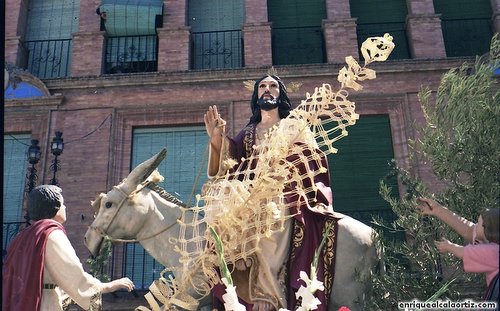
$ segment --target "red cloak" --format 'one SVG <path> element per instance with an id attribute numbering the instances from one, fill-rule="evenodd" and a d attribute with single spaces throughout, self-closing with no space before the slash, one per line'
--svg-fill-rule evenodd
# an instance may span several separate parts
<path id="1" fill-rule="evenodd" d="M 3 311 L 38 311 L 41 305 L 43 282 L 43 273 L 45 249 L 49 234 L 54 230 L 59 229 L 66 233 L 64 227 L 59 223 L 51 219 L 44 219 L 38 221 L 21 231 L 8 248 L 3 267 L 3 276 L 2 293 L 3 291 L 2 308 Z"/>

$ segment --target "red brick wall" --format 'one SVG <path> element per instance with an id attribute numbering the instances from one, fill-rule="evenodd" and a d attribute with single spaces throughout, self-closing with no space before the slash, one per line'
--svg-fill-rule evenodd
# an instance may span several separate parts
<path id="1" fill-rule="evenodd" d="M 190 37 L 189 27 L 182 27 L 178 28 L 168 28 L 158 29 L 158 37 L 159 41 L 158 54 L 158 71 L 174 71 L 187 70 L 189 69 Z"/>
<path id="2" fill-rule="evenodd" d="M 260 78 L 272 64 L 270 26 L 262 13 L 267 8 L 264 0 L 246 2 L 246 18 L 243 30 L 245 45 L 245 68 L 207 71 L 189 71 L 189 29 L 185 22 L 186 1 L 165 0 L 164 28 L 159 30 L 160 43 L 158 61 L 159 72 L 100 76 L 101 68 L 103 34 L 99 30 L 99 18 L 94 12 L 100 0 L 81 1 L 80 30 L 75 34 L 72 77 L 44 81 L 53 96 L 49 101 L 9 101 L 5 106 L 4 133 L 32 132 L 32 138 L 39 139 L 43 157 L 38 167 L 40 172 L 39 182 L 49 182 L 51 176 L 49 168 L 53 157 L 47 149 L 55 131 L 62 131 L 66 146 L 61 158 L 61 171 L 57 174 L 68 206 L 67 233 L 83 262 L 89 253 L 83 245 L 83 236 L 92 218 L 90 203 L 98 193 L 106 191 L 127 175 L 130 168 L 132 129 L 137 126 L 203 125 L 203 115 L 210 105 L 217 105 L 226 121 L 228 134 L 233 137 L 247 123 L 250 116 L 249 100 L 252 93 L 243 86 L 243 81 Z M 389 114 L 395 157 L 399 164 L 407 168 L 411 165 L 414 172 L 430 183 L 436 184 L 428 167 L 418 163 L 410 163 L 408 141 L 419 136 L 410 125 L 415 121 L 422 125 L 424 121 L 416 95 L 423 84 L 435 90 L 444 71 L 461 64 L 464 59 L 444 59 L 442 42 L 434 35 L 439 31 L 438 24 L 429 9 L 430 0 L 409 0 L 412 14 L 427 14 L 424 19 L 414 19 L 409 22 L 409 38 L 417 59 L 373 64 L 372 68 L 377 70 L 377 80 L 360 82 L 366 87 L 360 92 L 351 91 L 351 99 L 356 100 L 359 114 Z M 351 55 L 357 58 L 357 43 L 354 20 L 348 16 L 348 0 L 341 2 L 327 0 L 328 19 L 324 23 L 328 63 L 276 67 L 285 84 L 294 81 L 304 83 L 299 91 L 290 95 L 294 105 L 323 83 L 329 83 L 338 88 L 336 76 L 344 61 L 345 56 Z M 26 1 L 7 0 L 6 61 L 19 62 L 18 35 Z M 100 128 L 87 137 L 83 137 L 96 129 L 109 116 Z"/>
<path id="3" fill-rule="evenodd" d="M 28 0 L 7 0 L 5 3 L 5 13 L 4 15 L 5 19 L 4 24 L 5 34 L 5 61 L 21 67 L 25 66 L 25 54 L 22 49 L 20 43 L 23 40 L 26 29 L 26 19 L 28 8 Z"/>
<path id="4" fill-rule="evenodd" d="M 100 16 L 96 14 L 96 9 L 100 6 L 101 2 L 100 0 L 88 0 L 84 1 L 80 1 L 79 24 L 79 28 L 78 32 L 83 32 L 85 33 L 90 32 L 94 33 L 100 31 Z"/>
<path id="5" fill-rule="evenodd" d="M 26 16 L 29 4 L 28 0 L 7 0 L 5 3 L 5 21 L 4 25 L 5 29 L 5 38 L 13 37 L 18 36 L 23 36 L 25 32 Z"/>
<path id="6" fill-rule="evenodd" d="M 446 57 L 445 47 L 441 27 L 441 21 L 437 14 L 427 14 L 423 15 L 408 15 L 407 20 L 407 32 L 410 54 L 413 58 L 442 58 Z M 428 38 L 434 38 L 431 40 Z"/>
<path id="7" fill-rule="evenodd" d="M 261 24 L 246 24 L 243 26 L 244 52 L 244 61 L 246 67 L 250 67 L 271 66 L 272 64 L 271 30 L 271 23 L 263 23 Z"/>
<path id="8" fill-rule="evenodd" d="M 93 218 L 93 211 L 90 205 L 90 201 L 95 199 L 99 193 L 107 191 L 106 183 L 107 179 L 110 150 L 111 108 L 103 109 L 86 107 L 86 102 L 78 104 L 82 108 L 72 109 L 62 108 L 51 113 L 51 139 L 55 131 L 62 131 L 65 147 L 63 154 L 58 158 L 61 162 L 61 170 L 57 173 L 57 177 L 63 191 L 67 208 L 68 219 L 65 225 L 68 235 L 80 258 L 86 258 L 88 253 L 83 243 L 83 235 Z M 109 116 L 108 120 L 96 131 L 91 135 L 84 137 L 90 131 L 97 128 Z M 46 172 L 46 177 L 51 178 L 50 172 Z"/>
<path id="9" fill-rule="evenodd" d="M 326 0 L 326 5 L 327 19 L 341 19 L 350 18 L 350 5 L 349 0 Z"/>
<path id="10" fill-rule="evenodd" d="M 96 31 L 97 32 L 79 32 L 73 34 L 73 56 L 71 64 L 71 76 L 79 76 L 100 75 L 103 62 L 104 36 L 105 32 Z"/>
<path id="11" fill-rule="evenodd" d="M 323 29 L 326 51 L 327 63 L 343 63 L 346 56 L 350 55 L 357 59 L 359 58 L 357 37 L 355 19 L 349 18 L 345 19 L 331 19 L 323 21 Z"/>

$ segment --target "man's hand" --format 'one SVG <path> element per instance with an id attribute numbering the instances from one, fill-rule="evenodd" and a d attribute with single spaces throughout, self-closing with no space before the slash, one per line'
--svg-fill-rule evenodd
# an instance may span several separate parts
<path id="1" fill-rule="evenodd" d="M 102 283 L 102 293 L 108 293 L 116 291 L 120 289 L 124 289 L 130 292 L 134 289 L 134 284 L 129 278 L 125 277 L 123 278 L 117 279 L 113 281 L 106 283 Z"/>
<path id="2" fill-rule="evenodd" d="M 207 112 L 205 113 L 204 118 L 205 125 L 208 136 L 212 138 L 212 137 L 216 136 L 221 137 L 225 129 L 226 121 L 221 118 L 216 106 L 214 105 L 215 106 L 210 106 Z"/>

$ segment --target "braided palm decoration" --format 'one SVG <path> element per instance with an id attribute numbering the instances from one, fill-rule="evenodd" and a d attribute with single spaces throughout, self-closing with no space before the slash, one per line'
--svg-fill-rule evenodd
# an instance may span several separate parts
<path id="1" fill-rule="evenodd" d="M 327 168 L 321 165 L 321 155 L 307 151 L 320 148 L 326 155 L 336 153 L 335 142 L 348 135 L 347 127 L 355 124 L 359 116 L 355 111 L 355 103 L 348 100 L 348 89 L 361 90 L 362 86 L 358 82 L 376 78 L 375 71 L 365 67 L 374 61 L 385 61 L 394 47 L 391 36 L 385 33 L 384 37 L 369 38 L 361 45 L 361 51 L 365 61 L 363 67 L 351 56 L 345 58 L 347 65 L 340 70 L 337 78 L 341 86 L 338 91 L 334 91 L 330 84 L 324 84 L 305 96 L 300 105 L 276 126 L 270 129 L 249 158 L 241 160 L 251 163 L 255 161 L 255 168 L 248 169 L 237 168 L 204 185 L 202 194 L 197 196 L 197 205 L 190 209 L 184 209 L 184 216 L 180 222 L 181 229 L 179 238 L 174 241 L 176 251 L 181 254 L 181 262 L 173 270 L 182 271 L 183 279 L 167 279 L 163 277 L 153 283 L 151 292 L 165 306 L 161 309 L 171 308 L 175 304 L 187 309 L 196 309 L 196 301 L 191 297 L 187 297 L 185 289 L 190 286 L 195 288 L 200 295 L 207 295 L 214 284 L 219 283 L 220 279 L 216 270 L 220 262 L 216 250 L 216 244 L 207 225 L 211 226 L 218 234 L 225 251 L 224 256 L 225 262 L 232 263 L 239 259 L 245 259 L 259 250 L 259 240 L 283 229 L 285 221 L 294 215 L 289 215 L 290 207 L 285 201 L 285 195 L 293 195 L 314 205 L 315 199 L 305 195 L 309 193 L 316 193 L 315 184 L 306 187 L 302 181 L 309 179 L 313 180 L 318 174 L 326 172 Z M 302 176 L 295 167 L 302 166 L 307 167 L 310 162 L 316 162 L 319 169 L 307 169 Z M 235 160 L 226 157 L 222 165 L 229 169 L 236 164 Z M 149 293 L 148 301 L 154 310 L 160 310 L 158 305 Z M 200 213 L 204 213 L 204 217 L 197 217 Z"/>

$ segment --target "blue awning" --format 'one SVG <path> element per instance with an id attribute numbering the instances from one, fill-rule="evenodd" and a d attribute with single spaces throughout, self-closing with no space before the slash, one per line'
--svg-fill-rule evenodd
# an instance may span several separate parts
<path id="1" fill-rule="evenodd" d="M 113 37 L 124 36 L 133 36 L 152 35 L 156 34 L 156 27 L 161 27 L 161 23 L 163 12 L 163 0 L 102 0 L 99 9 L 104 22 L 105 28 L 108 35 Z"/>

